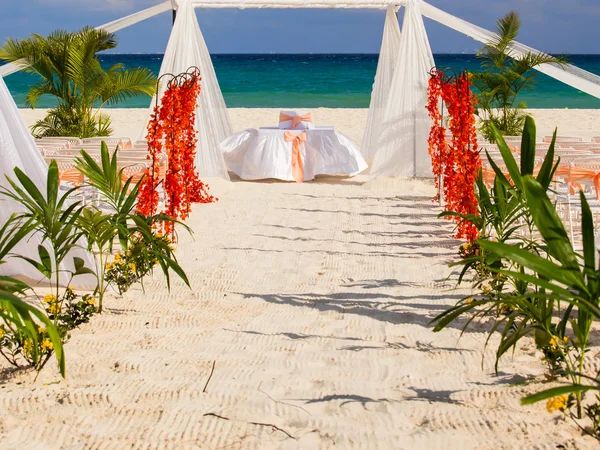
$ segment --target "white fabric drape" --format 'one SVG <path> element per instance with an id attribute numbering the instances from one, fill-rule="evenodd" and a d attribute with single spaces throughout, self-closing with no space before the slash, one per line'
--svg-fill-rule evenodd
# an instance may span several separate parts
<path id="1" fill-rule="evenodd" d="M 381 176 L 427 177 L 432 175 L 427 141 L 430 125 L 426 107 L 429 72 L 435 64 L 420 11 L 421 0 L 409 0 L 405 10 L 397 65 L 391 85 L 378 144 L 371 170 L 371 179 Z"/>
<path id="2" fill-rule="evenodd" d="M 392 6 L 387 8 L 382 41 L 374 83 L 369 108 L 367 122 L 361 148 L 362 154 L 366 157 L 374 157 L 379 135 L 379 130 L 382 124 L 385 110 L 388 99 L 390 95 L 390 88 L 396 66 L 400 44 L 401 36 L 396 7 Z"/>
<path id="3" fill-rule="evenodd" d="M 0 77 L 0 186 L 11 189 L 6 179 L 6 175 L 15 180 L 14 168 L 18 167 L 29 177 L 44 196 L 46 192 L 47 165 L 37 147 L 34 140 L 22 119 L 18 109 L 2 77 Z M 0 265 L 0 275 L 24 276 L 36 281 L 43 279 L 43 275 L 27 262 L 18 258 L 10 258 L 6 264 Z M 37 247 L 41 242 L 40 237 L 35 234 L 20 242 L 13 250 L 13 253 L 39 260 Z M 13 213 L 23 212 L 23 208 L 18 204 L 4 196 L 0 196 L 0 224 L 4 224 Z M 65 265 L 61 270 L 73 270 L 72 257 L 76 256 L 82 258 L 88 268 L 95 269 L 95 264 L 93 258 L 81 248 L 70 254 Z M 75 277 L 73 284 L 79 287 L 94 287 L 96 283 L 94 276 L 87 275 Z M 66 274 L 62 274 L 62 283 L 69 282 Z"/>
<path id="4" fill-rule="evenodd" d="M 304 169 L 304 181 L 312 180 L 318 175 L 348 175 L 353 176 L 367 169 L 367 165 L 355 144 L 347 137 L 332 127 L 319 127 L 308 130 L 285 130 L 274 128 L 249 129 L 233 134 L 222 142 L 220 147 L 229 166 L 242 180 L 255 180 L 272 178 L 289 181 L 294 181 L 292 166 L 292 142 L 286 141 L 284 135 L 288 132 L 295 136 L 306 134 L 306 141 L 301 141 L 300 148 Z"/>
<path id="5" fill-rule="evenodd" d="M 202 79 L 201 88 L 196 115 L 197 142 L 196 165 L 200 177 L 216 177 L 229 178 L 224 158 L 219 149 L 220 142 L 230 135 L 232 131 L 228 114 L 211 59 L 199 26 L 195 11 L 190 0 L 179 0 L 177 15 L 160 70 L 160 76 L 167 74 L 175 75 L 187 71 L 191 66 L 199 67 Z M 166 88 L 167 77 L 160 87 L 157 95 L 160 100 Z M 153 99 L 151 109 L 155 103 Z"/>
<path id="6" fill-rule="evenodd" d="M 96 29 L 103 29 L 109 32 L 115 32 L 162 13 L 171 10 L 171 1 L 166 1 L 155 6 L 116 20 L 100 26 L 96 27 Z M 0 77 L 5 77 L 10 74 L 15 73 L 23 69 L 27 65 L 25 59 L 22 59 L 15 62 L 4 65 L 0 68 Z"/>

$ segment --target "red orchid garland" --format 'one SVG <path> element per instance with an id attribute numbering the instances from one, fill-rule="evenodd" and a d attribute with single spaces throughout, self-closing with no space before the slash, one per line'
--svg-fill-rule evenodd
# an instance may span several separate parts
<path id="1" fill-rule="evenodd" d="M 162 182 L 165 199 L 164 212 L 171 218 L 184 220 L 189 216 L 192 203 L 210 203 L 219 200 L 208 193 L 209 187 L 199 179 L 195 164 L 197 137 L 195 126 L 197 102 L 201 89 L 200 83 L 201 79 L 198 72 L 193 72 L 182 78 L 181 83 L 171 82 L 163 95 L 160 104 L 156 106 L 149 122 L 147 138 L 149 152 L 147 159 L 151 160 L 151 164 L 147 169 L 139 191 L 137 208 L 140 213 L 150 216 L 157 213 L 159 202 L 158 188 Z M 167 221 L 163 226 L 163 233 L 173 233 L 173 224 Z"/>
<path id="2" fill-rule="evenodd" d="M 481 167 L 481 163 L 477 143 L 475 112 L 476 101 L 471 89 L 471 81 L 467 72 L 449 80 L 442 71 L 437 70 L 432 73 L 429 83 L 427 109 L 433 122 L 428 140 L 433 172 L 437 188 L 443 178 L 444 210 L 465 214 L 478 214 L 477 201 L 474 188 L 475 182 Z M 456 217 L 457 225 L 457 238 L 465 238 L 470 241 L 478 238 L 478 231 L 473 224 Z M 448 128 L 452 135 L 450 142 L 446 142 L 446 129 L 443 122 L 443 108 L 446 104 L 448 115 Z"/>

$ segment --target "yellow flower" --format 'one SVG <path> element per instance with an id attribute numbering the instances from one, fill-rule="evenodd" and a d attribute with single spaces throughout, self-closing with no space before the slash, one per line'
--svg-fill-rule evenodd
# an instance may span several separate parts
<path id="1" fill-rule="evenodd" d="M 551 398 L 547 400 L 546 407 L 547 411 L 550 413 L 557 411 L 565 411 L 567 407 L 567 403 L 570 398 L 566 395 L 560 395 Z"/>
<path id="2" fill-rule="evenodd" d="M 550 345 L 554 347 L 557 347 L 559 342 L 559 338 L 556 336 L 554 336 L 550 339 L 549 344 Z"/>
<path id="3" fill-rule="evenodd" d="M 107 263 L 105 266 L 105 270 L 108 271 L 112 270 L 114 268 L 114 264 L 112 263 Z"/>
<path id="4" fill-rule="evenodd" d="M 1 327 L 0 328 L 0 339 L 6 334 L 5 330 Z"/>
<path id="5" fill-rule="evenodd" d="M 74 293 L 75 288 L 72 286 L 68 286 L 66 290 L 66 291 L 70 293 Z"/>
<path id="6" fill-rule="evenodd" d="M 136 271 L 136 267 L 135 263 L 129 263 L 129 265 L 128 265 L 131 270 L 135 272 Z"/>
<path id="7" fill-rule="evenodd" d="M 52 303 L 48 306 L 47 310 L 49 314 L 55 315 L 60 314 L 61 310 L 61 306 L 60 303 L 56 302 L 57 303 Z"/>
<path id="8" fill-rule="evenodd" d="M 484 292 L 488 293 L 487 292 L 491 291 L 491 287 L 488 285 L 484 285 L 483 287 L 482 285 L 483 292 Z"/>
<path id="9" fill-rule="evenodd" d="M 46 329 L 42 327 L 38 327 L 38 329 L 37 329 L 39 334 L 42 334 L 46 332 Z"/>
<path id="10" fill-rule="evenodd" d="M 90 298 L 87 299 L 86 302 L 87 303 L 91 305 L 95 305 L 95 299 L 90 297 Z"/>
<path id="11" fill-rule="evenodd" d="M 41 343 L 41 347 L 42 351 L 48 351 L 53 350 L 53 344 L 49 338 L 45 338 Z"/>
<path id="12" fill-rule="evenodd" d="M 566 344 L 569 342 L 569 338 L 566 336 L 564 337 L 563 338 L 563 343 Z"/>
<path id="13" fill-rule="evenodd" d="M 29 355 L 32 351 L 33 349 L 33 343 L 31 339 L 25 339 L 23 342 L 23 352 L 25 355 Z"/>
<path id="14" fill-rule="evenodd" d="M 470 304 L 475 300 L 472 298 L 467 298 L 465 301 L 466 304 Z"/>
<path id="15" fill-rule="evenodd" d="M 47 294 L 49 295 L 44 296 L 43 301 L 46 303 L 51 304 L 56 302 L 57 300 L 57 299 L 56 295 L 52 294 Z"/>
<path id="16" fill-rule="evenodd" d="M 120 262 L 122 259 L 122 257 L 120 253 L 118 253 L 114 256 L 114 260 L 117 262 Z"/>

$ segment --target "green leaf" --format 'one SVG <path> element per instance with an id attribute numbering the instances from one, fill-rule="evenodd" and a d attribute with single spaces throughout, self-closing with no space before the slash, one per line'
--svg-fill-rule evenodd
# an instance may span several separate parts
<path id="1" fill-rule="evenodd" d="M 576 254 L 573 249 L 566 231 L 554 206 L 548 197 L 544 188 L 532 176 L 526 176 L 524 181 L 527 203 L 536 226 L 540 232 L 548 248 L 549 254 L 561 262 L 564 268 L 568 270 L 579 272 L 579 266 Z"/>
<path id="2" fill-rule="evenodd" d="M 536 148 L 536 127 L 535 122 L 531 116 L 527 115 L 525 119 L 525 123 L 523 133 L 521 144 L 521 175 L 529 175 L 533 174 L 535 162 Z"/>
<path id="3" fill-rule="evenodd" d="M 524 405 L 532 404 L 541 401 L 561 395 L 568 395 L 573 393 L 582 392 L 590 390 L 598 390 L 598 387 L 580 385 L 576 384 L 571 384 L 573 385 L 562 386 L 549 389 L 540 392 L 526 397 L 521 400 L 521 404 Z"/>
<path id="4" fill-rule="evenodd" d="M 506 143 L 503 137 L 494 125 L 495 124 L 491 124 L 492 131 L 493 133 L 498 147 L 509 174 L 514 184 L 518 190 L 522 190 L 521 174 L 520 173 L 519 168 L 510 149 Z"/>
<path id="5" fill-rule="evenodd" d="M 553 169 L 554 161 L 554 150 L 556 141 L 557 133 L 556 128 L 554 131 L 552 140 L 541 167 L 537 177 L 538 181 L 546 191 L 549 187 L 552 181 L 553 176 L 556 169 L 558 165 Z"/>

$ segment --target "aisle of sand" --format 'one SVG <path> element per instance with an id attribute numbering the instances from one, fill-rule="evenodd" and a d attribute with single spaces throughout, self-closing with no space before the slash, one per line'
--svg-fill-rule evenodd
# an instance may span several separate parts
<path id="1" fill-rule="evenodd" d="M 417 182 L 384 184 L 364 188 L 360 177 L 352 180 L 323 179 L 306 184 L 278 183 L 210 182 L 220 202 L 196 208 L 188 224 L 195 230 L 194 238 L 183 235 L 177 253 L 191 280 L 192 290 L 175 281 L 171 293 L 157 280 L 147 281 L 145 293 L 138 287 L 121 298 L 108 299 L 106 312 L 75 332 L 67 346 L 68 378 L 62 382 L 49 367 L 34 384 L 32 375 L 20 375 L 4 381 L 0 393 L 0 447 L 4 449 L 226 449 L 311 448 L 454 449 L 573 448 L 594 448 L 593 442 L 580 437 L 572 424 L 554 420 L 542 406 L 521 407 L 518 398 L 540 387 L 522 384 L 531 376 L 543 379 L 539 358 L 530 342 L 519 346 L 514 358 L 506 358 L 498 377 L 493 374 L 493 352 L 488 350 L 483 368 L 480 363 L 486 327 L 473 327 L 460 341 L 458 326 L 434 335 L 428 321 L 459 298 L 447 265 L 455 257 L 457 242 L 451 238 L 448 224 L 436 219 L 437 209 L 431 203 L 432 189 Z M 206 387 L 214 363 L 214 373 Z"/>
<path id="2" fill-rule="evenodd" d="M 439 209 L 431 203 L 433 187 L 420 182 L 380 181 L 371 185 L 363 175 L 353 179 L 324 178 L 304 184 L 269 182 L 250 183 L 209 180 L 220 202 L 195 208 L 189 222 L 195 237 L 182 235 L 177 254 L 190 277 L 192 289 L 175 280 L 170 293 L 159 279 L 147 281 L 145 293 L 138 286 L 121 298 L 108 298 L 106 312 L 78 330 L 67 345 L 68 378 L 62 381 L 49 367 L 35 384 L 31 374 L 16 374 L 0 383 L 0 449 L 222 449 L 315 448 L 448 449 L 595 448 L 595 442 L 581 437 L 572 424 L 553 418 L 542 405 L 520 407 L 519 398 L 541 388 L 526 381 L 543 379 L 543 367 L 531 342 L 525 341 L 502 364 L 498 377 L 493 373 L 493 339 L 481 365 L 488 324 L 473 327 L 459 340 L 461 322 L 438 334 L 432 332 L 429 321 L 465 293 L 454 290 L 455 278 L 447 264 L 455 259 L 458 244 L 451 236 L 452 226 L 436 218 Z M 231 111 L 236 127 L 246 127 L 258 116 Z M 361 130 L 347 126 L 343 130 L 360 138 Z M 327 110 L 320 117 L 333 119 L 338 111 Z"/>

